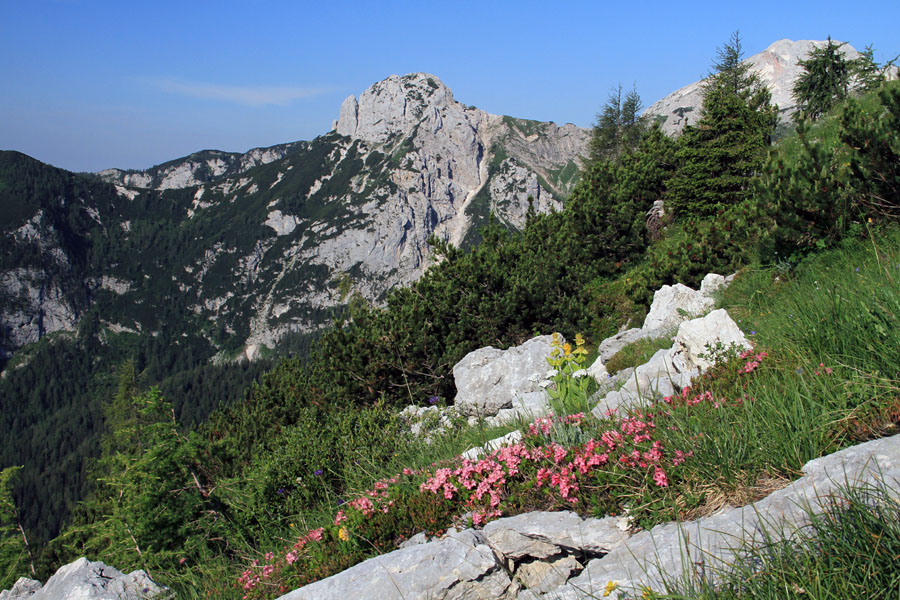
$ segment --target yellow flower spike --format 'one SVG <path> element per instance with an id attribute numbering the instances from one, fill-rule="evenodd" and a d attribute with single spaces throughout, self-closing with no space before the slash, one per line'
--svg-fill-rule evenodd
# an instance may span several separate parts
<path id="1" fill-rule="evenodd" d="M 341 527 L 339 531 L 338 532 L 338 536 L 340 540 L 344 541 L 348 541 L 349 539 L 349 533 L 346 527 Z"/>
<path id="2" fill-rule="evenodd" d="M 575 339 L 577 347 L 578 346 L 582 346 L 586 343 L 583 337 L 580 333 L 577 333 Z"/>
<path id="3" fill-rule="evenodd" d="M 609 581 L 606 585 L 604 590 L 603 597 L 608 597 L 618 586 L 617 582 L 613 581 Z"/>
<path id="4" fill-rule="evenodd" d="M 572 347 L 570 343 L 566 343 L 563 347 L 564 352 L 566 356 L 570 356 L 572 352 Z"/>

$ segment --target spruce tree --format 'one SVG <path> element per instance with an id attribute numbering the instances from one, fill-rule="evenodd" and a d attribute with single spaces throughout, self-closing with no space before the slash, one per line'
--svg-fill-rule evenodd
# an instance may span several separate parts
<path id="1" fill-rule="evenodd" d="M 893 65 L 893 60 L 881 66 L 874 59 L 874 50 L 869 45 L 856 59 L 849 59 L 842 49 L 845 43 L 836 43 L 829 36 L 825 45 L 811 49 L 808 59 L 797 61 L 803 71 L 793 86 L 793 96 L 797 103 L 798 111 L 795 115 L 795 120 L 805 119 L 817 120 L 830 111 L 836 105 L 852 95 L 860 95 L 879 88 L 886 81 L 886 73 Z"/>
<path id="2" fill-rule="evenodd" d="M 34 563 L 28 539 L 22 526 L 12 494 L 12 481 L 22 467 L 17 466 L 4 468 L 0 473 L 0 589 L 10 589 L 19 576 L 27 575 L 33 578 L 35 573 Z"/>
<path id="3" fill-rule="evenodd" d="M 669 184 L 668 206 L 676 218 L 713 216 L 725 208 L 745 201 L 749 196 L 748 182 L 760 167 L 777 121 L 777 108 L 770 104 L 771 94 L 758 75 L 750 70 L 750 65 L 744 62 L 739 34 L 735 32 L 724 48 L 719 49 L 713 72 L 706 80 L 700 121 L 694 126 L 686 127 L 679 141 L 679 147 L 676 153 L 677 171 Z"/>
<path id="4" fill-rule="evenodd" d="M 804 69 L 793 86 L 793 96 L 797 103 L 798 111 L 795 115 L 796 119 L 808 118 L 814 121 L 829 112 L 834 104 L 847 98 L 850 89 L 852 70 L 851 61 L 847 60 L 841 48 L 846 44 L 834 42 L 829 35 L 825 46 L 813 48 L 806 60 L 799 60 L 797 64 Z"/>
<path id="5" fill-rule="evenodd" d="M 602 111 L 597 116 L 597 122 L 593 129 L 589 148 L 591 161 L 606 160 L 618 161 L 626 152 L 635 150 L 641 138 L 648 128 L 647 120 L 640 115 L 643 105 L 639 95 L 634 87 L 624 95 L 620 84 L 610 92 L 607 102 Z"/>

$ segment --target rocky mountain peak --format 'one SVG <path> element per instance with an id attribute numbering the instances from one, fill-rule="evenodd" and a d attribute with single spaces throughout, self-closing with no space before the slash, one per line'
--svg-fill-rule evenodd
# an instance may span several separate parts
<path id="1" fill-rule="evenodd" d="M 425 73 L 414 73 L 401 76 L 393 75 L 373 85 L 361 94 L 358 100 L 352 95 L 345 99 L 341 106 L 340 115 L 334 126 L 337 133 L 358 139 L 379 143 L 385 142 L 393 134 L 408 134 L 423 120 L 439 116 L 441 109 L 459 104 L 454 100 L 451 90 L 436 76 Z"/>
<path id="2" fill-rule="evenodd" d="M 808 58 L 813 48 L 824 46 L 828 42 L 823 40 L 797 40 L 783 39 L 775 42 L 761 52 L 750 57 L 745 60 L 769 88 L 772 94 L 772 104 L 777 105 L 782 119 L 787 119 L 797 109 L 792 94 L 794 85 L 802 70 L 797 61 Z M 679 89 L 658 101 L 646 110 L 645 114 L 661 121 L 662 129 L 670 135 L 679 133 L 688 124 L 694 125 L 699 121 L 703 95 L 704 79 Z M 848 59 L 856 59 L 860 53 L 847 43 L 841 49 Z"/>

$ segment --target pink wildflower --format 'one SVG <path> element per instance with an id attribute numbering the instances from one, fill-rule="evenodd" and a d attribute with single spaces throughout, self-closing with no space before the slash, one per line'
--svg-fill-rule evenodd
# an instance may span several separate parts
<path id="1" fill-rule="evenodd" d="M 668 487 L 668 481 L 667 476 L 664 470 L 660 467 L 656 467 L 654 472 L 653 479 L 657 486 L 662 487 Z"/>

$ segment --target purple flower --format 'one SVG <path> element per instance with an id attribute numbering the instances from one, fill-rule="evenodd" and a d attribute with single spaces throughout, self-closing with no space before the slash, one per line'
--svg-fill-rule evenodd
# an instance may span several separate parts
<path id="1" fill-rule="evenodd" d="M 286 493 L 286 489 L 284 488 L 280 488 L 276 491 L 279 495 L 283 495 Z"/>
<path id="2" fill-rule="evenodd" d="M 437 403 L 439 401 L 439 397 L 437 396 L 432 396 L 428 398 L 428 400 L 429 404 L 433 405 Z"/>
<path id="3" fill-rule="evenodd" d="M 320 476 L 323 474 L 323 470 L 322 469 L 318 469 L 312 473 L 316 476 Z"/>

